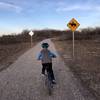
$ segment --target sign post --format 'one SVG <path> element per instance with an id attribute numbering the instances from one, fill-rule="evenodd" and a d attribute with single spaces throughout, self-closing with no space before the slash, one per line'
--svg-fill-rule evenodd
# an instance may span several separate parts
<path id="1" fill-rule="evenodd" d="M 74 60 L 74 57 L 75 53 L 74 55 L 75 49 L 74 51 L 75 47 L 75 43 L 74 39 L 75 41 L 74 37 L 75 39 L 74 34 L 75 30 L 79 27 L 80 24 L 76 21 L 78 20 L 76 20 L 73 18 L 72 18 L 67 25 L 69 27 L 73 33 L 73 49 L 72 56 Z"/>
<path id="2" fill-rule="evenodd" d="M 75 44 L 74 39 L 75 41 L 74 36 L 74 30 L 73 33 L 73 55 L 72 55 L 74 59 L 74 46 Z"/>
<path id="3" fill-rule="evenodd" d="M 32 48 L 32 44 L 33 40 L 32 42 L 32 37 L 34 34 L 34 32 L 30 31 L 29 34 L 31 37 L 31 46 Z"/>

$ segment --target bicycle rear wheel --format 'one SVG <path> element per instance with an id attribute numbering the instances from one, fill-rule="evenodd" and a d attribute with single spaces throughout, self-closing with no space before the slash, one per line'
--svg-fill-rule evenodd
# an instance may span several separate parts
<path id="1" fill-rule="evenodd" d="M 47 74 L 48 72 L 48 77 L 47 82 L 48 80 L 47 84 L 49 96 L 50 95 L 52 94 L 52 90 L 53 86 L 50 73 L 48 71 Z"/>

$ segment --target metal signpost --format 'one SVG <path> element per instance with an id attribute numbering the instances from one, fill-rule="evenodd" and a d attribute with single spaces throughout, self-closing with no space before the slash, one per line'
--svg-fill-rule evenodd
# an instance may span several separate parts
<path id="1" fill-rule="evenodd" d="M 30 31 L 29 34 L 31 37 L 31 48 L 32 46 L 32 37 L 34 34 L 34 32 Z"/>
<path id="2" fill-rule="evenodd" d="M 78 20 L 76 20 L 73 18 L 72 18 L 67 25 L 69 27 L 73 33 L 73 54 L 72 55 L 74 60 L 74 49 L 75 45 L 74 40 L 74 34 L 75 30 L 79 27 L 80 24 L 76 21 Z"/>

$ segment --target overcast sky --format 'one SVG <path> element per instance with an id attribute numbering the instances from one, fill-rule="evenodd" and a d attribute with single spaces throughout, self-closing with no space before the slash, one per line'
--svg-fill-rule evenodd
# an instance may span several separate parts
<path id="1" fill-rule="evenodd" d="M 24 29 L 42 29 L 46 28 L 61 29 L 68 29 L 67 27 L 67 23 L 74 17 L 80 23 L 80 27 L 79 28 L 89 27 L 93 27 L 100 26 L 100 0 L 0 0 L 0 34 L 6 34 L 14 32 L 20 32 Z"/>

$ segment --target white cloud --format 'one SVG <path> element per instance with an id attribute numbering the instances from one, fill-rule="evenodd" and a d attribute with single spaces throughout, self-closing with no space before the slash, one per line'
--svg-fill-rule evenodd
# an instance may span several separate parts
<path id="1" fill-rule="evenodd" d="M 62 7 L 60 7 L 55 10 L 59 12 L 60 11 L 67 11 L 80 10 L 87 10 L 86 6 L 85 8 L 82 8 L 82 7 L 78 5 L 76 5 L 72 6 Z M 88 9 L 90 9 L 89 6 Z"/>
<path id="2" fill-rule="evenodd" d="M 85 4 L 79 4 L 69 5 L 65 3 L 64 5 L 64 2 L 59 2 L 61 3 L 57 3 L 59 4 L 58 8 L 56 8 L 56 11 L 59 12 L 72 11 L 76 11 L 74 10 L 79 11 L 100 11 L 100 6 L 99 5 L 87 4 L 83 5 Z"/>
<path id="3" fill-rule="evenodd" d="M 0 2 L 0 9 L 4 9 L 8 10 L 15 11 L 18 13 L 20 13 L 22 10 L 22 8 L 16 5 L 10 3 Z"/>

